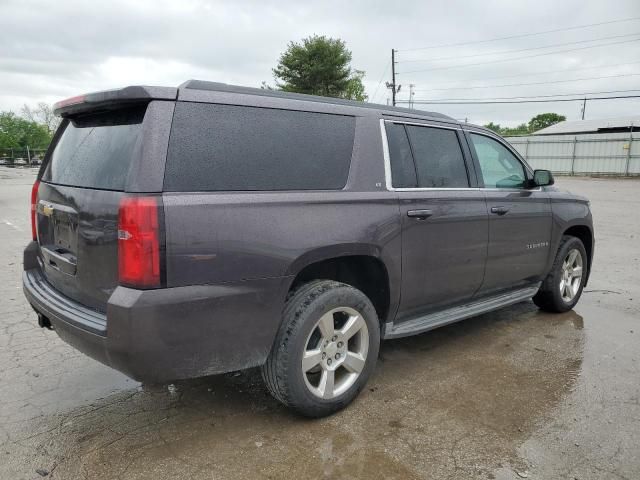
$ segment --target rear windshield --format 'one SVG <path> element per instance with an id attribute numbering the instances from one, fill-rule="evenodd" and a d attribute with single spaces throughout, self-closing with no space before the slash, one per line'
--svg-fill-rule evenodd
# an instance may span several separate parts
<path id="1" fill-rule="evenodd" d="M 137 107 L 98 114 L 84 116 L 72 119 L 66 127 L 53 151 L 49 162 L 43 175 L 43 180 L 54 184 L 110 190 L 124 190 L 126 179 L 132 159 L 139 155 L 141 146 L 142 121 L 146 107 Z"/>
<path id="2" fill-rule="evenodd" d="M 355 118 L 350 116 L 239 106 L 177 102 L 175 111 L 166 165 L 164 187 L 166 191 L 251 191 L 280 190 L 321 190 L 342 189 L 347 181 L 354 142 Z"/>

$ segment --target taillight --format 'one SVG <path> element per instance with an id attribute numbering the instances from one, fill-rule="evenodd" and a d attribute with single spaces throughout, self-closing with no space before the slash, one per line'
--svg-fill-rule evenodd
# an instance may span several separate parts
<path id="1" fill-rule="evenodd" d="M 121 201 L 119 207 L 118 240 L 119 282 L 126 286 L 147 288 L 160 286 L 161 282 L 160 255 L 160 233 L 159 212 L 160 205 L 157 197 L 136 196 L 132 197 L 124 197 Z"/>
<path id="2" fill-rule="evenodd" d="M 37 222 L 36 218 L 37 202 L 37 198 L 40 181 L 36 180 L 32 187 L 31 194 L 31 211 L 30 209 L 31 222 L 32 238 L 34 241 L 37 240 Z"/>
<path id="3" fill-rule="evenodd" d="M 79 104 L 84 102 L 86 99 L 86 95 L 80 95 L 72 97 L 60 101 L 55 103 L 54 106 L 54 110 L 56 110 L 73 105 Z"/>

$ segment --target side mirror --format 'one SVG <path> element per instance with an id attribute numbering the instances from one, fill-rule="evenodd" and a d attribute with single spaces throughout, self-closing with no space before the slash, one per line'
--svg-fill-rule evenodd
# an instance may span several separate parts
<path id="1" fill-rule="evenodd" d="M 534 170 L 533 184 L 536 186 L 546 186 L 554 184 L 554 179 L 551 171 L 547 170 Z"/>

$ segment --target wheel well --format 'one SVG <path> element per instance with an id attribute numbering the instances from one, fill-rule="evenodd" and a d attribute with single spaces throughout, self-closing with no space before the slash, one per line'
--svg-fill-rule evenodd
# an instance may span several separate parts
<path id="1" fill-rule="evenodd" d="M 585 248 L 587 255 L 588 268 L 590 273 L 591 268 L 591 264 L 593 245 L 593 239 L 591 231 L 587 226 L 578 225 L 571 227 L 564 232 L 564 235 L 573 236 L 581 240 Z"/>
<path id="2" fill-rule="evenodd" d="M 333 280 L 348 284 L 362 291 L 371 301 L 375 308 L 382 326 L 386 320 L 389 312 L 390 299 L 388 274 L 384 265 L 380 260 L 374 257 L 365 255 L 356 255 L 333 258 L 320 261 L 307 266 L 297 274 L 291 286 L 290 291 L 309 281 L 321 279 Z"/>

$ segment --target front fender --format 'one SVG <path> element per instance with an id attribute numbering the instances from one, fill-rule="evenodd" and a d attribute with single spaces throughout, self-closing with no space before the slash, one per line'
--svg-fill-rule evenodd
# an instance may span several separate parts
<path id="1" fill-rule="evenodd" d="M 590 255 L 588 259 L 588 273 L 587 282 L 591 271 L 591 269 L 595 247 L 595 242 L 592 216 L 589 205 L 589 202 L 581 197 L 573 196 L 566 198 L 564 194 L 551 195 L 551 203 L 553 218 L 551 238 L 551 246 L 547 266 L 547 272 L 551 269 L 563 235 L 572 228 L 576 227 L 580 227 L 588 229 L 590 237 L 591 243 Z"/>

